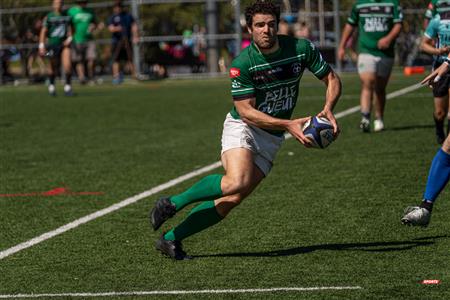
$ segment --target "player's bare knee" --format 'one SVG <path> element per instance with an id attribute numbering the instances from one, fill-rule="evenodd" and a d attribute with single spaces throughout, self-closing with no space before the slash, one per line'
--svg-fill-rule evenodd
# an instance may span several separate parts
<path id="1" fill-rule="evenodd" d="M 442 149 L 445 152 L 449 154 L 450 154 L 450 136 L 449 134 L 443 144 Z"/>
<path id="2" fill-rule="evenodd" d="M 243 177 L 235 177 L 231 178 L 226 176 L 222 179 L 222 190 L 223 194 L 228 195 L 240 193 L 244 193 L 249 187 L 251 182 L 249 178 Z"/>
<path id="3" fill-rule="evenodd" d="M 435 118 L 438 120 L 445 120 L 443 119 L 447 116 L 447 112 L 442 109 L 436 109 L 434 113 Z"/>

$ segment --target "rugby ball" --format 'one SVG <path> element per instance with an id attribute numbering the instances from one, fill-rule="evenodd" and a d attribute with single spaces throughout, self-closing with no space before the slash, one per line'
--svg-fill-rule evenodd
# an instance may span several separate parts
<path id="1" fill-rule="evenodd" d="M 309 121 L 304 124 L 303 128 L 303 132 L 305 136 L 309 138 L 312 142 L 312 147 L 315 148 L 322 149 L 327 147 L 334 141 L 333 128 L 331 122 L 327 119 L 323 117 L 319 117 L 313 116 Z"/>

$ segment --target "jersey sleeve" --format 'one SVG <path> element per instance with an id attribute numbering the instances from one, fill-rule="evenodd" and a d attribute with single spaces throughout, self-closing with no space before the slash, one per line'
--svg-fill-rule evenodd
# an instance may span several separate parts
<path id="1" fill-rule="evenodd" d="M 399 23 L 403 22 L 403 14 L 401 6 L 397 3 L 397 5 L 394 5 L 393 12 L 393 23 Z"/>
<path id="2" fill-rule="evenodd" d="M 255 97 L 255 88 L 253 83 L 251 79 L 250 72 L 248 71 L 249 67 L 235 60 L 233 62 L 229 71 L 229 75 L 231 80 L 231 92 L 233 100 L 236 101 L 242 100 Z"/>
<path id="3" fill-rule="evenodd" d="M 322 79 L 323 78 L 331 71 L 331 67 L 329 65 L 323 58 L 321 54 L 317 48 L 311 41 L 305 39 L 306 43 L 306 54 L 305 58 L 306 68 L 308 68 L 318 79 Z"/>
<path id="4" fill-rule="evenodd" d="M 437 38 L 438 36 L 438 34 L 439 22 L 437 18 L 433 18 L 429 23 L 424 33 L 425 36 L 431 39 Z"/>
<path id="5" fill-rule="evenodd" d="M 357 26 L 359 20 L 359 16 L 358 11 L 355 3 L 352 7 L 350 15 L 347 20 L 347 23 L 353 26 Z"/>

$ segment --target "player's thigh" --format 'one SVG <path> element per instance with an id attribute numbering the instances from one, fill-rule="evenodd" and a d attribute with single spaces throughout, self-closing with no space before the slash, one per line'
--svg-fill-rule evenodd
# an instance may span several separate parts
<path id="1" fill-rule="evenodd" d="M 376 73 L 374 72 L 364 72 L 359 74 L 362 86 L 362 88 L 367 89 L 371 89 L 375 88 L 376 79 Z"/>
<path id="2" fill-rule="evenodd" d="M 255 172 L 254 168 L 253 158 L 254 154 L 251 150 L 244 148 L 234 148 L 228 150 L 223 153 L 221 158 L 223 166 L 225 170 L 225 175 L 222 184 L 226 194 L 239 191 L 246 189 L 250 186 L 252 182 L 252 178 Z"/>

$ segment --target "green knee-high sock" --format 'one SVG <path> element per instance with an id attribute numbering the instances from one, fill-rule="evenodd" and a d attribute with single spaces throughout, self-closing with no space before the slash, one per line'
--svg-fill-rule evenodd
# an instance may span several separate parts
<path id="1" fill-rule="evenodd" d="M 213 200 L 222 197 L 221 182 L 223 175 L 213 174 L 214 175 L 209 175 L 203 178 L 192 186 L 187 190 L 180 194 L 170 197 L 170 201 L 176 206 L 176 211 L 180 210 L 187 205 L 195 202 L 209 200 Z"/>
<path id="2" fill-rule="evenodd" d="M 188 237 L 205 229 L 214 225 L 222 220 L 223 218 L 217 211 L 215 206 L 214 201 L 207 201 L 197 206 L 191 211 L 186 219 L 180 224 L 165 234 L 164 237 L 167 240 L 178 240 L 180 241 Z"/>

